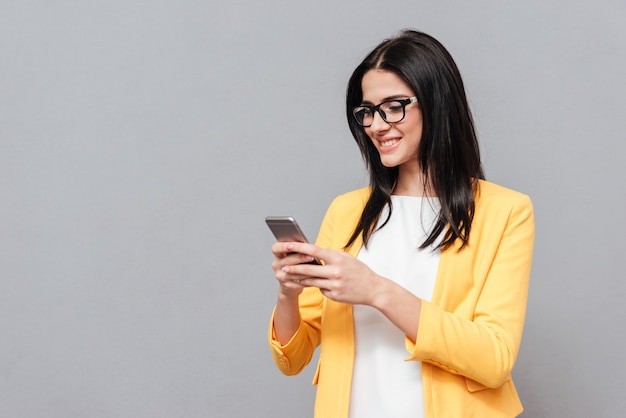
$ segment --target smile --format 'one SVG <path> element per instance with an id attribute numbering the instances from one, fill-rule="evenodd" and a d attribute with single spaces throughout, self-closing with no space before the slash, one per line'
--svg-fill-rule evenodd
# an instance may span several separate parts
<path id="1" fill-rule="evenodd" d="M 383 147 L 388 147 L 393 145 L 399 142 L 399 139 L 392 139 L 388 140 L 385 141 L 379 143 Z"/>

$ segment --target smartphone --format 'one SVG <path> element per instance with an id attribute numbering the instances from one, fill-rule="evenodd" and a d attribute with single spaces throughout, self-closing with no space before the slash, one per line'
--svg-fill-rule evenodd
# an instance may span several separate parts
<path id="1" fill-rule="evenodd" d="M 269 216 L 264 219 L 266 223 L 278 241 L 290 241 L 307 243 L 309 242 L 294 218 L 290 216 Z M 319 260 L 316 259 L 307 264 L 321 264 Z"/>

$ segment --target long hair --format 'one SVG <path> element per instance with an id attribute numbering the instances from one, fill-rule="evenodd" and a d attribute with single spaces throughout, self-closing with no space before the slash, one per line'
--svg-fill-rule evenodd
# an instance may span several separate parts
<path id="1" fill-rule="evenodd" d="M 398 177 L 398 167 L 385 167 L 381 162 L 379 153 L 364 129 L 354 119 L 351 109 L 362 104 L 362 78 L 369 70 L 378 69 L 392 72 L 401 78 L 414 92 L 422 113 L 423 127 L 418 152 L 418 158 L 425 180 L 439 199 L 440 211 L 437 220 L 425 241 L 419 247 L 425 248 L 434 243 L 445 229 L 445 235 L 437 248 L 447 249 L 459 238 L 462 247 L 468 243 L 475 207 L 475 193 L 478 187 L 478 179 L 485 179 L 473 119 L 467 101 L 464 87 L 460 73 L 452 57 L 441 43 L 427 34 L 412 30 L 404 30 L 398 35 L 384 41 L 373 50 L 354 71 L 348 83 L 346 99 L 346 110 L 349 127 L 359 147 L 370 177 L 371 194 L 358 223 L 346 246 L 351 245 L 361 235 L 366 246 L 385 206 L 389 206 L 388 216 L 391 216 L 391 193 Z"/>

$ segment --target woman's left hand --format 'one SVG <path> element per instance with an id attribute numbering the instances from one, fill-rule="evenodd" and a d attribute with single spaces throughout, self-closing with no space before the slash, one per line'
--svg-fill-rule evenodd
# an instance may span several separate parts
<path id="1" fill-rule="evenodd" d="M 352 304 L 373 305 L 375 296 L 381 292 L 386 280 L 374 272 L 366 265 L 354 257 L 344 252 L 322 248 L 312 244 L 295 242 L 288 244 L 288 251 L 309 255 L 323 261 L 323 265 L 303 264 L 284 266 L 282 270 L 289 277 L 293 279 L 299 279 L 302 286 L 311 287 L 318 287 L 325 296 L 334 301 Z"/>
<path id="2" fill-rule="evenodd" d="M 295 243 L 287 243 L 287 251 L 299 253 L 313 257 L 323 261 L 323 265 L 300 264 L 283 266 L 282 270 L 289 279 L 300 279 L 300 285 L 307 287 L 318 287 L 323 294 L 330 299 L 338 302 L 371 306 L 381 312 L 407 336 L 414 341 L 418 331 L 421 308 L 421 299 L 394 282 L 377 274 L 356 258 L 344 252 L 326 249 L 311 244 Z"/>

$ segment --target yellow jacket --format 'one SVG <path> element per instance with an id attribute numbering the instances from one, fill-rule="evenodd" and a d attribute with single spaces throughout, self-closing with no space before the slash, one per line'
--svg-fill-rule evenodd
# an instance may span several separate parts
<path id="1" fill-rule="evenodd" d="M 413 341 L 406 338 L 407 360 L 421 361 L 426 417 L 472 417 L 489 418 L 518 416 L 523 409 L 512 381 L 511 374 L 521 342 L 526 306 L 534 237 L 534 221 L 532 204 L 528 196 L 481 180 L 476 199 L 476 209 L 469 242 L 461 251 L 459 245 L 442 252 L 431 302 L 422 301 L 419 330 Z M 343 418 L 348 416 L 355 347 L 352 306 L 326 299 L 317 288 L 307 288 L 300 296 L 301 325 L 291 340 L 284 347 L 274 340 L 271 321 L 268 336 L 273 357 L 280 370 L 287 375 L 297 374 L 309 363 L 317 346 L 321 345 L 318 365 L 313 384 L 317 384 L 315 418 Z M 327 210 L 316 244 L 324 248 L 342 249 L 354 229 L 370 193 L 369 187 L 338 196 Z M 346 250 L 355 257 L 363 244 L 360 240 Z"/>

